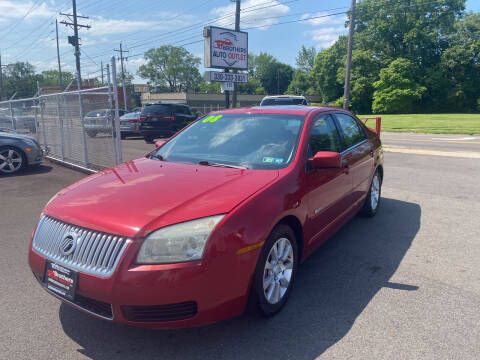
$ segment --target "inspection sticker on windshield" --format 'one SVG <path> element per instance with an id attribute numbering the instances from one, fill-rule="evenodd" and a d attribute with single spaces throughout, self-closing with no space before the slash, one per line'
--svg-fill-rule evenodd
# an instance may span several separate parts
<path id="1" fill-rule="evenodd" d="M 283 158 L 265 157 L 264 156 L 262 162 L 264 163 L 281 164 L 283 163 Z"/>
<path id="2" fill-rule="evenodd" d="M 221 114 L 219 115 L 213 115 L 209 116 L 203 120 L 201 121 L 204 123 L 210 122 L 211 123 L 215 122 L 222 117 L 224 116 Z"/>

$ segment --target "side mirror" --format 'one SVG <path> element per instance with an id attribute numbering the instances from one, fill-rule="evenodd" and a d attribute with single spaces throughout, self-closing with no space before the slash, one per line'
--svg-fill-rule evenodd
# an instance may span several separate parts
<path id="1" fill-rule="evenodd" d="M 167 140 L 159 140 L 155 142 L 155 146 L 157 149 L 164 145 L 165 144 Z"/>
<path id="2" fill-rule="evenodd" d="M 342 164 L 341 157 L 340 153 L 337 152 L 322 151 L 315 153 L 314 157 L 308 160 L 309 164 L 314 168 L 340 168 Z"/>

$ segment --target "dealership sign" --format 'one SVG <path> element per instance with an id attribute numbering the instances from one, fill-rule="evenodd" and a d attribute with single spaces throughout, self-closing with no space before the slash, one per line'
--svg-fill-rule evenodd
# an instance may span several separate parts
<path id="1" fill-rule="evenodd" d="M 248 81 L 248 75 L 244 73 L 229 73 L 213 71 L 206 71 L 205 74 L 205 80 L 208 82 L 226 82 L 243 83 L 247 83 Z"/>
<path id="2" fill-rule="evenodd" d="M 134 84 L 134 92 L 145 93 L 143 92 L 148 92 L 148 85 L 146 84 Z"/>
<path id="3" fill-rule="evenodd" d="M 210 26 L 204 28 L 204 36 L 205 40 L 204 45 L 205 49 L 204 64 L 206 68 L 220 68 L 227 69 L 248 70 L 248 33 L 239 31 L 235 31 L 228 29 Z"/>

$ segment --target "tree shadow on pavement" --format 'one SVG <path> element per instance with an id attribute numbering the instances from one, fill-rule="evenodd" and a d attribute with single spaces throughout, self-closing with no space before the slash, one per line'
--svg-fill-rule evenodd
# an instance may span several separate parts
<path id="1" fill-rule="evenodd" d="M 369 219 L 356 217 L 346 225 L 300 267 L 293 292 L 285 309 L 273 318 L 256 318 L 246 315 L 214 325 L 192 329 L 155 331 L 110 323 L 96 319 L 62 304 L 58 313 L 65 333 L 82 348 L 77 351 L 93 359 L 127 359 L 152 358 L 206 359 L 210 358 L 227 359 L 314 359 L 340 340 L 348 333 L 356 319 L 381 288 L 387 287 L 403 291 L 414 291 L 419 288 L 412 284 L 397 284 L 389 282 L 412 243 L 420 227 L 421 207 L 417 204 L 384 198 L 376 218 Z"/>

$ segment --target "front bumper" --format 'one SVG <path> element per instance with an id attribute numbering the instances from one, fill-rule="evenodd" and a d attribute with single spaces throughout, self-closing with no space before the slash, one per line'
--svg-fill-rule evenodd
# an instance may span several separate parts
<path id="1" fill-rule="evenodd" d="M 219 257 L 212 261 L 197 261 L 185 263 L 156 265 L 139 265 L 134 263 L 139 244 L 134 242 L 129 245 L 114 274 L 107 279 L 79 272 L 75 301 L 60 300 L 70 305 L 97 317 L 115 322 L 138 326 L 156 328 L 177 328 L 198 326 L 220 321 L 239 315 L 244 311 L 248 295 L 252 262 L 243 261 L 231 266 L 235 255 Z M 42 285 L 46 259 L 30 248 L 29 257 L 29 264 L 35 276 Z M 107 311 L 111 305 L 111 315 L 101 312 Z M 57 297 L 57 295 L 47 290 L 51 294 Z"/>
<path id="2" fill-rule="evenodd" d="M 26 156 L 28 165 L 37 165 L 43 162 L 44 161 L 44 157 L 43 152 L 41 148 L 32 147 L 28 147 L 32 150 L 28 151 L 25 151 Z"/>

